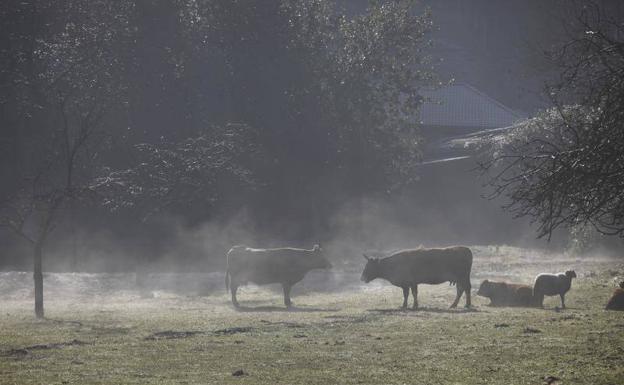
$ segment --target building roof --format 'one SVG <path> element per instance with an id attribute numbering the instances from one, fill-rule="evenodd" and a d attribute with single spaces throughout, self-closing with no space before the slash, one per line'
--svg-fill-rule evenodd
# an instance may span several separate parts
<path id="1" fill-rule="evenodd" d="M 519 121 L 526 119 L 523 114 L 513 110 L 479 91 L 470 85 L 464 84 L 455 84 L 432 90 L 421 91 L 421 93 L 427 100 L 420 108 L 420 122 L 425 126 L 464 127 L 468 129 L 481 129 L 505 127 L 510 126 Z"/>

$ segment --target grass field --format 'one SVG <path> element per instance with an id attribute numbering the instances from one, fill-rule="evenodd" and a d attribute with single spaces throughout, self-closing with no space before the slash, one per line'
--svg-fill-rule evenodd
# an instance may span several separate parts
<path id="1" fill-rule="evenodd" d="M 400 311 L 401 289 L 376 281 L 368 285 L 358 283 L 360 261 L 335 265 L 342 273 L 328 281 L 304 281 L 293 297 L 295 311 L 283 310 L 280 293 L 273 288 L 245 287 L 238 296 L 244 311 L 234 311 L 223 288 L 205 296 L 160 290 L 145 297 L 130 288 L 113 288 L 102 283 L 94 290 L 81 289 L 61 295 L 51 283 L 47 286 L 46 320 L 34 321 L 30 293 L 18 288 L 0 295 L 0 384 L 140 384 L 151 383 L 174 384 L 542 384 L 546 375 L 560 378 L 563 384 L 624 384 L 624 312 L 609 312 L 602 310 L 618 279 L 624 277 L 624 260 L 577 259 L 506 247 L 474 247 L 473 283 L 474 309 L 447 309 L 454 296 L 454 288 L 444 285 L 420 287 L 418 311 Z M 539 271 L 559 271 L 571 268 L 579 274 L 566 298 L 567 310 L 556 309 L 558 298 L 548 297 L 545 309 L 488 308 L 488 300 L 474 295 L 482 278 L 527 282 Z"/>

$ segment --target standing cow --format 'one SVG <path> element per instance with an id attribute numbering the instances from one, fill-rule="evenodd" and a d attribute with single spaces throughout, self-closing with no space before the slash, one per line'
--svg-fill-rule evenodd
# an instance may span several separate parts
<path id="1" fill-rule="evenodd" d="M 386 258 L 371 258 L 364 254 L 367 263 L 360 279 L 367 283 L 377 278 L 384 278 L 394 285 L 402 288 L 404 299 L 402 307 L 407 308 L 410 287 L 414 298 L 413 306 L 414 310 L 418 307 L 417 296 L 417 290 L 418 284 L 439 284 L 445 282 L 455 283 L 457 288 L 457 295 L 450 308 L 456 307 L 462 294 L 466 292 L 466 307 L 471 307 L 470 291 L 471 287 L 470 276 L 472 261 L 472 253 L 470 248 L 459 246 L 455 247 L 430 249 L 416 249 L 399 251 Z"/>
<path id="2" fill-rule="evenodd" d="M 314 269 L 330 269 L 332 264 L 323 256 L 323 252 L 319 245 L 314 245 L 312 250 L 293 248 L 257 249 L 244 246 L 233 246 L 227 254 L 226 289 L 230 289 L 232 302 L 235 307 L 239 307 L 236 295 L 238 287 L 251 282 L 261 285 L 275 283 L 280 283 L 283 288 L 285 306 L 291 308 L 290 291 L 293 285 L 302 280 L 307 272 Z"/>

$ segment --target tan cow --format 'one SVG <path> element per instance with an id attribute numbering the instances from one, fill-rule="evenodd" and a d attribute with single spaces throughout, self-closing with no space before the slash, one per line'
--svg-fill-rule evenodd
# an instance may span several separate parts
<path id="1" fill-rule="evenodd" d="M 290 292 L 293 285 L 302 280 L 307 272 L 314 269 L 331 269 L 331 263 L 324 257 L 323 252 L 319 245 L 315 245 L 311 250 L 295 248 L 260 249 L 243 246 L 233 246 L 227 254 L 226 289 L 230 289 L 232 302 L 235 307 L 239 306 L 236 295 L 238 287 L 251 282 L 260 285 L 274 283 L 280 283 L 283 288 L 285 307 L 291 308 Z"/>

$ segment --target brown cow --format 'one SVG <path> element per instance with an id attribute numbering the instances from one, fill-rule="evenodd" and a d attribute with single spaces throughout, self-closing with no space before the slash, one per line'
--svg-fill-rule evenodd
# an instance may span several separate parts
<path id="1" fill-rule="evenodd" d="M 505 282 L 496 282 L 485 280 L 481 284 L 477 294 L 490 299 L 490 306 L 531 306 L 533 303 L 533 290 L 531 286 L 527 285 L 507 283 Z"/>
<path id="2" fill-rule="evenodd" d="M 360 279 L 367 283 L 377 278 L 382 278 L 403 289 L 404 300 L 402 307 L 407 309 L 408 295 L 411 288 L 414 301 L 413 306 L 414 310 L 418 307 L 417 296 L 417 290 L 418 284 L 439 284 L 444 282 L 457 283 L 457 295 L 450 308 L 456 307 L 462 294 L 466 292 L 466 307 L 471 307 L 470 292 L 471 287 L 470 276 L 473 256 L 469 248 L 459 246 L 454 247 L 431 249 L 414 249 L 399 251 L 385 258 L 372 258 L 365 255 L 367 263 Z"/>
<path id="3" fill-rule="evenodd" d="M 605 310 L 613 310 L 624 311 L 624 281 L 619 283 L 620 288 L 616 289 L 607 304 Z"/>

